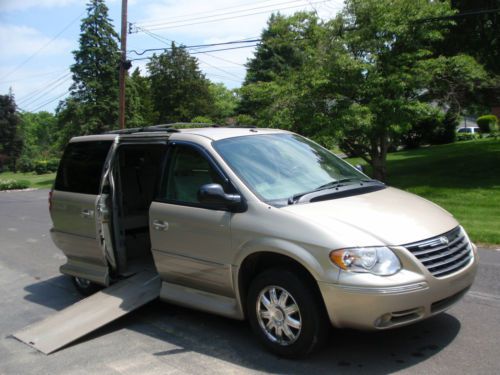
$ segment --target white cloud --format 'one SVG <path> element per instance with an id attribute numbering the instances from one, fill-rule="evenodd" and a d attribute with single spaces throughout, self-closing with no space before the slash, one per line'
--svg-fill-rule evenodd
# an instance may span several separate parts
<path id="1" fill-rule="evenodd" d="M 41 8 L 45 8 L 62 7 L 77 3 L 81 3 L 81 0 L 1 0 L 0 5 L 0 11 L 23 11 L 32 8 L 36 7 Z"/>
<path id="2" fill-rule="evenodd" d="M 3 60 L 15 57 L 32 55 L 43 46 L 46 45 L 38 54 L 41 55 L 67 54 L 68 50 L 72 47 L 74 43 L 68 40 L 60 38 L 53 41 L 48 44 L 51 39 L 32 27 L 3 24 L 0 24 L 0 58 Z"/>

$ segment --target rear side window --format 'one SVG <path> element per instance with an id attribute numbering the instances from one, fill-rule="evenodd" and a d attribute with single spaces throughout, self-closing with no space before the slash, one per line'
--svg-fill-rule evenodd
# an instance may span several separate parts
<path id="1" fill-rule="evenodd" d="M 86 194 L 98 195 L 103 166 L 112 142 L 113 141 L 89 141 L 87 142 L 70 143 L 66 148 L 60 163 L 55 183 L 55 190 Z"/>

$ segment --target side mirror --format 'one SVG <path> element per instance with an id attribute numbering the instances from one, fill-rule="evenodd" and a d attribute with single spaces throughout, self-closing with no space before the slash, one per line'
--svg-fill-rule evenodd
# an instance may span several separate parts
<path id="1" fill-rule="evenodd" d="M 226 194 L 220 184 L 210 183 L 212 184 L 206 184 L 200 187 L 198 191 L 197 196 L 199 202 L 217 208 L 228 208 L 232 212 L 243 212 L 246 208 L 246 207 L 241 196 L 237 194 Z"/>
<path id="2" fill-rule="evenodd" d="M 356 167 L 355 168 L 361 172 L 364 173 L 364 167 L 362 165 L 358 164 L 354 166 Z"/>

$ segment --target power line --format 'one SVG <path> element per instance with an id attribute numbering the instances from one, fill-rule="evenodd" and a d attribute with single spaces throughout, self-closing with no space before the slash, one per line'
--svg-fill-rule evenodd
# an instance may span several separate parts
<path id="1" fill-rule="evenodd" d="M 164 22 L 168 22 L 168 20 L 174 20 L 179 18 L 196 16 L 203 15 L 208 15 L 212 13 L 215 13 L 219 11 L 226 11 L 229 9 L 233 9 L 240 8 L 257 4 L 261 4 L 276 1 L 278 0 L 265 0 L 257 2 L 256 1 L 244 3 L 241 4 L 223 8 L 219 8 L 208 11 L 205 11 L 193 13 L 187 13 L 175 16 L 163 18 L 161 19 L 141 21 L 136 22 L 136 24 L 142 25 L 147 27 L 147 25 L 156 24 Z M 245 8 L 240 11 L 245 11 Z"/>
<path id="2" fill-rule="evenodd" d="M 38 87 L 33 91 L 18 99 L 18 103 L 20 103 L 28 101 L 32 99 L 32 98 L 45 91 L 55 84 L 56 84 L 62 80 L 66 79 L 72 73 L 68 72 L 67 72 L 53 80 L 51 80 L 45 83 Z"/>
<path id="3" fill-rule="evenodd" d="M 18 103 L 26 107 L 32 105 L 45 98 L 48 93 L 61 86 L 67 83 L 71 80 L 69 72 L 68 74 L 55 81 L 41 90 L 33 96 L 32 94 L 30 98 L 25 98 Z"/>
<path id="4" fill-rule="evenodd" d="M 36 112 L 47 105 L 50 104 L 55 101 L 66 95 L 71 91 L 69 90 L 68 90 L 63 93 L 53 98 L 39 106 L 32 110 L 30 111 L 32 112 Z"/>
<path id="5" fill-rule="evenodd" d="M 312 2 L 308 4 L 306 3 L 299 5 L 287 7 L 271 9 L 266 11 L 244 14 L 230 17 L 220 18 L 212 20 L 190 23 L 186 23 L 178 25 L 149 27 L 149 30 L 157 30 L 177 28 L 181 27 L 197 25 L 216 22 L 240 18 L 247 17 L 255 15 L 264 14 L 277 11 L 297 8 L 314 5 L 321 4 L 331 1 L 332 0 L 324 0 L 322 1 Z"/>
<path id="6" fill-rule="evenodd" d="M 493 13 L 498 13 L 500 12 L 500 8 L 495 8 L 497 9 L 486 9 L 470 11 L 459 13 L 453 15 L 437 17 L 418 19 L 413 22 L 417 23 L 421 23 L 437 21 L 444 20 L 449 20 L 479 15 Z"/>
<path id="7" fill-rule="evenodd" d="M 307 0 L 293 0 L 291 1 L 283 1 L 279 3 L 272 4 L 264 6 L 256 7 L 234 11 L 220 13 L 212 15 L 197 17 L 190 17 L 182 19 L 176 21 L 162 22 L 152 23 L 152 22 L 141 24 L 139 25 L 145 26 L 149 29 L 155 28 L 162 25 L 166 25 L 187 22 L 201 20 L 209 18 L 219 17 L 227 15 L 240 13 L 255 10 L 263 9 L 283 5 L 295 3 L 299 2 L 303 4 L 299 6 L 308 5 L 304 2 Z"/>
<path id="8" fill-rule="evenodd" d="M 204 44 L 185 46 L 181 44 L 182 48 L 188 49 L 199 48 L 211 47 L 218 46 L 236 44 L 240 44 L 260 42 L 262 40 L 260 39 L 242 40 L 230 41 L 226 42 L 216 43 Z M 128 51 L 140 56 L 147 52 L 157 51 L 161 51 L 170 50 L 170 47 L 166 47 L 164 48 L 155 48 L 145 49 L 140 52 L 133 50 Z M 161 38 L 158 36 L 157 40 L 164 41 L 158 38 Z M 173 40 L 169 42 L 174 42 Z M 157 35 L 152 33 L 150 34 Z"/>
<path id="9" fill-rule="evenodd" d="M 220 49 L 217 49 L 205 51 L 197 51 L 189 53 L 192 55 L 199 54 L 206 54 L 208 51 L 209 53 L 216 52 L 232 50 L 247 48 L 252 48 L 257 46 L 259 44 L 255 44 L 253 45 L 243 46 Z M 148 60 L 152 57 L 145 57 L 143 58 L 132 59 L 129 61 L 137 61 L 144 60 Z"/>
<path id="10" fill-rule="evenodd" d="M 60 73 L 67 70 L 67 68 L 65 68 L 61 70 L 61 69 L 54 71 L 37 74 L 31 75 L 23 75 L 23 78 L 18 79 L 14 80 L 10 80 L 0 81 L 0 84 L 9 83 L 22 82 L 20 81 L 32 80 L 30 79 L 46 76 L 53 75 L 57 73 Z"/>
<path id="11" fill-rule="evenodd" d="M 84 12 L 74 19 L 68 24 L 59 32 L 51 39 L 43 45 L 38 49 L 31 55 L 12 70 L 5 75 L 0 78 L 1 79 L 3 80 L 18 70 L 22 67 L 32 59 L 39 53 L 53 42 L 61 35 L 78 20 L 86 13 Z"/>
<path id="12" fill-rule="evenodd" d="M 260 41 L 260 39 L 244 39 L 246 40 L 224 42 L 224 43 L 201 44 L 199 45 L 191 46 L 191 48 L 203 48 L 224 45 L 238 44 L 245 43 L 254 43 Z M 157 40 L 161 41 L 164 43 L 175 43 L 175 41 L 169 39 L 156 34 L 145 29 L 140 28 L 149 35 Z M 198 58 L 199 61 L 213 68 L 238 79 L 240 79 L 240 77 L 231 72 L 226 71 L 220 68 L 210 64 Z M 203 51 L 193 51 L 195 52 L 190 52 L 191 56 L 192 54 L 207 53 Z M 166 48 L 162 50 L 167 50 L 172 48 Z M 159 50 L 157 49 L 149 49 L 152 50 Z M 141 55 L 147 51 L 145 50 Z"/>

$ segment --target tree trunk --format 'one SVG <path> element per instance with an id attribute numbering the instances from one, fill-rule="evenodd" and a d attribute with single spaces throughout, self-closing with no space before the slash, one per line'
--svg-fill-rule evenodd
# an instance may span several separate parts
<path id="1" fill-rule="evenodd" d="M 370 163 L 372 167 L 373 171 L 373 178 L 381 181 L 384 182 L 386 181 L 387 173 L 387 169 L 385 157 L 378 156 L 376 157 L 371 159 Z"/>

